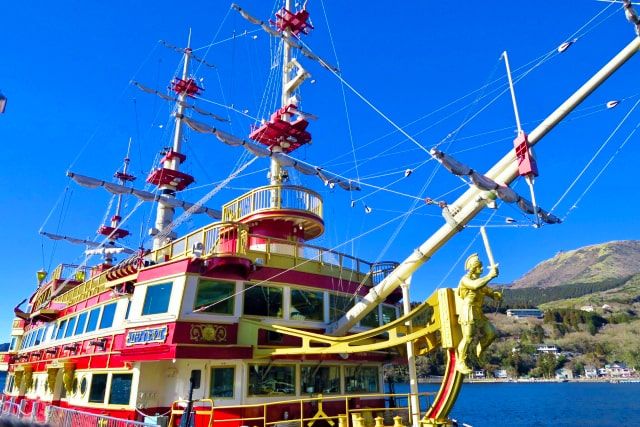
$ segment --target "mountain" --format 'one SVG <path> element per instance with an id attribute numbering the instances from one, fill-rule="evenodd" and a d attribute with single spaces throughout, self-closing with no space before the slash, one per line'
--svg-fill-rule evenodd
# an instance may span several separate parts
<path id="1" fill-rule="evenodd" d="M 586 284 L 608 282 L 624 281 L 635 274 L 640 273 L 640 241 L 633 240 L 617 241 L 583 247 L 578 249 L 558 253 L 552 258 L 541 263 L 513 283 L 511 289 L 530 288 L 547 288 L 575 284 Z"/>

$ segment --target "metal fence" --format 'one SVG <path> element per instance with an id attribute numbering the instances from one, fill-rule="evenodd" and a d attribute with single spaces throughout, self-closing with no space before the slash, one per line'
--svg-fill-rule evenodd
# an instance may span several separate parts
<path id="1" fill-rule="evenodd" d="M 25 421 L 34 425 L 45 420 L 38 414 L 43 414 L 38 410 L 42 408 L 35 402 L 30 404 L 24 400 L 19 403 L 15 403 L 13 400 L 7 399 L 3 396 L 0 405 L 0 419 L 18 420 Z M 30 425 L 28 424 L 14 424 L 17 425 Z"/>
<path id="2" fill-rule="evenodd" d="M 47 414 L 46 421 L 52 427 L 159 427 L 157 424 L 147 423 L 110 417 L 103 415 L 89 413 L 50 405 L 47 409 Z"/>

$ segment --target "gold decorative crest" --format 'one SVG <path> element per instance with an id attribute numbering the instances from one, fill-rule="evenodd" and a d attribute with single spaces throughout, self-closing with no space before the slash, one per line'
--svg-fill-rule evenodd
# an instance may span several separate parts
<path id="1" fill-rule="evenodd" d="M 223 343 L 227 341 L 227 331 L 225 325 L 205 324 L 192 324 L 190 331 L 190 341 L 196 342 Z"/>

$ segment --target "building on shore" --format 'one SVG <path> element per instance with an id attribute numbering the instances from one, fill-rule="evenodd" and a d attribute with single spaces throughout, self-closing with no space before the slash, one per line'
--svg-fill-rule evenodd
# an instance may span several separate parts
<path id="1" fill-rule="evenodd" d="M 508 309 L 506 313 L 508 317 L 512 317 L 517 319 L 526 318 L 534 318 L 541 319 L 545 316 L 542 310 L 536 309 Z"/>

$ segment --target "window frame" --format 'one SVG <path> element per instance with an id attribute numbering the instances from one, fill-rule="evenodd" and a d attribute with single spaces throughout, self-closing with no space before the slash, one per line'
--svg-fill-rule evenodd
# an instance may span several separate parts
<path id="1" fill-rule="evenodd" d="M 289 293 L 289 298 L 290 302 L 289 313 L 290 313 L 289 318 L 293 320 L 311 321 L 318 322 L 324 322 L 325 320 L 324 316 L 325 312 L 325 291 L 321 290 L 298 288 L 290 288 Z M 315 294 L 314 298 L 320 297 L 319 319 L 315 318 L 309 318 L 304 314 L 299 311 L 294 302 L 294 293 L 309 294 Z M 305 318 L 302 319 L 296 319 L 291 316 L 295 316 L 294 310 Z"/>
<path id="2" fill-rule="evenodd" d="M 87 399 L 88 403 L 95 403 L 104 404 L 105 399 L 107 391 L 107 387 L 109 384 L 109 373 L 92 373 L 90 382 L 89 387 L 88 395 Z M 105 376 L 104 385 L 102 391 L 102 400 L 92 400 L 92 394 L 94 387 L 96 378 Z"/>
<path id="3" fill-rule="evenodd" d="M 211 304 L 215 304 L 220 301 L 226 298 L 227 301 L 230 301 L 230 309 L 225 312 L 219 312 L 204 310 L 198 311 L 199 314 L 233 316 L 235 312 L 236 302 L 236 283 L 232 281 L 209 279 L 200 279 L 197 284 L 195 296 L 194 295 L 193 309 L 196 310 Z M 225 285 L 229 285 L 230 291 L 227 296 L 217 300 L 211 301 L 199 306 L 197 305 L 198 295 L 203 286 L 208 284 Z M 208 308 L 213 308 L 216 306 L 214 305 Z"/>
<path id="4" fill-rule="evenodd" d="M 108 396 L 104 396 L 107 398 L 106 403 L 108 405 L 112 405 L 129 406 L 131 399 L 133 388 L 133 372 L 114 372 L 109 374 L 108 383 Z M 126 403 L 112 403 L 113 394 L 114 376 L 124 377 L 125 376 L 129 377 L 129 392 L 128 399 Z"/>
<path id="5" fill-rule="evenodd" d="M 117 301 L 113 301 L 115 302 L 108 303 L 101 306 L 100 318 L 98 324 L 97 330 L 107 329 L 112 327 L 115 320 L 115 316 L 117 309 Z M 108 325 L 104 325 L 105 311 L 109 307 L 113 307 L 113 314 L 112 314 Z"/>
<path id="6" fill-rule="evenodd" d="M 235 383 L 236 365 L 220 365 L 218 366 L 212 366 L 209 371 L 209 398 L 214 399 L 224 399 L 231 400 L 235 399 Z M 232 372 L 231 396 L 218 396 L 213 394 L 214 382 L 214 370 L 228 370 L 229 368 Z"/>
<path id="7" fill-rule="evenodd" d="M 243 310 L 242 315 L 248 316 L 261 317 L 280 319 L 284 319 L 285 299 L 285 288 L 282 286 L 268 284 L 260 285 L 248 282 L 244 284 L 243 295 Z M 279 290 L 280 294 L 280 302 L 279 307 L 275 314 L 271 316 L 271 308 L 268 306 L 271 302 L 271 295 L 267 296 L 267 314 L 263 314 L 259 313 L 255 314 L 251 313 L 247 313 L 247 296 L 252 294 L 249 292 L 259 288 L 273 289 Z"/>
<path id="8" fill-rule="evenodd" d="M 164 282 L 160 283 L 154 284 L 146 286 L 145 293 L 143 303 L 142 305 L 141 316 L 147 316 L 151 315 L 164 314 L 168 313 L 170 308 L 173 290 L 173 282 Z M 153 299 L 148 304 L 149 291 L 154 288 L 162 287 L 163 286 L 169 286 L 168 296 L 166 299 L 166 307 L 161 311 L 154 311 L 158 309 L 155 309 L 153 311 L 149 311 L 152 307 Z M 160 300 L 162 301 L 164 308 L 164 300 Z"/>
<path id="9" fill-rule="evenodd" d="M 73 336 L 84 334 L 88 318 L 88 311 L 84 311 L 80 313 L 79 313 L 77 317 L 76 326 L 74 331 Z M 82 322 L 81 319 L 85 319 Z M 78 330 L 81 328 L 83 330 Z"/>
<path id="10" fill-rule="evenodd" d="M 89 310 L 86 311 L 89 313 L 85 327 L 85 333 L 93 332 L 99 330 L 98 326 L 101 316 L 102 309 L 103 305 L 98 307 L 94 307 Z M 95 321 L 92 329 L 90 331 L 89 329 L 93 315 L 93 313 L 97 313 L 95 317 Z"/>
<path id="11" fill-rule="evenodd" d="M 296 392 L 298 381 L 298 371 L 295 364 L 275 364 L 253 363 L 249 363 L 247 366 L 249 372 L 246 378 L 246 396 L 250 398 L 253 397 L 263 397 L 286 396 L 296 396 Z M 258 385 L 257 381 L 252 381 L 252 374 L 254 371 L 254 366 L 257 366 L 261 368 L 268 368 L 267 374 L 271 372 L 271 369 L 282 368 L 290 369 L 292 372 L 292 382 L 288 385 L 293 385 L 293 391 L 289 393 L 277 391 L 277 389 L 267 393 L 263 393 L 259 394 L 251 392 L 252 385 Z"/>

